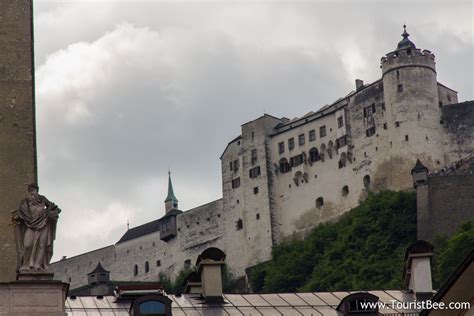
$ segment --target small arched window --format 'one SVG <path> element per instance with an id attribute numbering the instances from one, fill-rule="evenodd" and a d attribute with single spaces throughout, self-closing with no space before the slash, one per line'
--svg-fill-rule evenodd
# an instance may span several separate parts
<path id="1" fill-rule="evenodd" d="M 320 197 L 316 199 L 316 208 L 320 209 L 324 205 L 324 201 L 323 197 Z"/>
<path id="2" fill-rule="evenodd" d="M 141 316 L 150 315 L 157 316 L 165 316 L 172 315 L 172 310 L 171 306 L 173 301 L 162 295 L 145 295 L 133 300 L 130 310 L 130 315 Z"/>
<path id="3" fill-rule="evenodd" d="M 138 274 L 138 266 L 139 265 L 135 264 L 133 270 L 134 276 L 137 276 Z"/>
<path id="4" fill-rule="evenodd" d="M 314 148 L 311 148 L 309 152 L 310 160 L 311 162 L 315 162 L 320 160 L 318 149 L 313 147 Z"/>
<path id="5" fill-rule="evenodd" d="M 342 196 L 347 196 L 349 193 L 349 188 L 346 184 L 342 189 Z"/>
<path id="6" fill-rule="evenodd" d="M 281 158 L 279 162 L 279 168 L 281 173 L 285 173 L 291 171 L 291 166 L 286 158 Z"/>
<path id="7" fill-rule="evenodd" d="M 147 260 L 145 263 L 145 273 L 148 273 L 150 269 L 149 264 L 149 263 Z"/>
<path id="8" fill-rule="evenodd" d="M 363 183 L 366 189 L 369 189 L 371 181 L 371 179 L 369 175 L 365 175 L 363 179 Z"/>

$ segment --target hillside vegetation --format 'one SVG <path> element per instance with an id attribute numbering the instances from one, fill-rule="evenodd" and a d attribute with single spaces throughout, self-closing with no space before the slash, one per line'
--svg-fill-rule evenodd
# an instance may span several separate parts
<path id="1" fill-rule="evenodd" d="M 371 195 L 357 207 L 342 216 L 338 222 L 321 224 L 304 241 L 296 240 L 282 244 L 273 248 L 273 260 L 256 266 L 250 272 L 249 279 L 253 292 L 290 292 L 313 291 L 329 291 L 379 289 L 404 289 L 403 279 L 404 259 L 405 249 L 416 240 L 416 198 L 414 192 L 395 192 L 387 191 Z M 434 266 L 435 285 L 440 285 L 462 260 L 468 251 L 474 247 L 474 225 L 468 222 L 450 239 L 442 237 L 435 242 L 436 252 Z"/>

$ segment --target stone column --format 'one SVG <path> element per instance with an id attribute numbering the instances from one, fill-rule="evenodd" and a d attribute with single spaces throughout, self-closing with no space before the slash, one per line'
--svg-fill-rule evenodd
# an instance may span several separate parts
<path id="1" fill-rule="evenodd" d="M 29 183 L 37 182 L 35 125 L 34 82 L 33 28 L 32 13 L 32 0 L 1 0 L 0 5 L 0 144 L 0 251 L 1 255 L 0 266 L 0 282 L 13 281 L 16 277 L 16 250 L 13 230 L 10 225 L 11 211 L 17 208 L 19 203 L 25 196 L 26 188 Z"/>

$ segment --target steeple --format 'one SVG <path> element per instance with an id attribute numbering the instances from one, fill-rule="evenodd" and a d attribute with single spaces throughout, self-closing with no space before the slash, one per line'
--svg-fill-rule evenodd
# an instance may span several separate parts
<path id="1" fill-rule="evenodd" d="M 410 35 L 406 30 L 406 25 L 404 24 L 403 26 L 404 30 L 405 31 L 401 34 L 403 38 L 398 44 L 397 46 L 397 50 L 405 49 L 410 48 L 416 49 L 416 48 L 415 44 L 408 39 L 409 35 Z"/>
<path id="2" fill-rule="evenodd" d="M 178 207 L 178 201 L 174 194 L 171 177 L 171 173 L 169 170 L 168 175 L 169 173 L 168 189 L 168 193 L 166 198 L 164 202 L 165 202 L 165 211 L 167 214 L 170 210 L 175 209 Z"/>

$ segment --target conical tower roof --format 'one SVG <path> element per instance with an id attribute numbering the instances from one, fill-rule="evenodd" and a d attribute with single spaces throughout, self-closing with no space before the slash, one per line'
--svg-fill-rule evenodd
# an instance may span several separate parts
<path id="1" fill-rule="evenodd" d="M 172 201 L 174 202 L 178 202 L 178 201 L 174 194 L 171 177 L 171 173 L 169 172 L 168 171 L 169 176 L 168 187 L 168 193 L 166 198 L 164 202 Z"/>
<path id="2" fill-rule="evenodd" d="M 397 46 L 397 50 L 400 50 L 409 48 L 416 49 L 416 47 L 414 43 L 408 39 L 409 35 L 410 35 L 406 30 L 406 25 L 403 25 L 404 31 L 402 34 L 403 39 L 399 42 Z"/>

